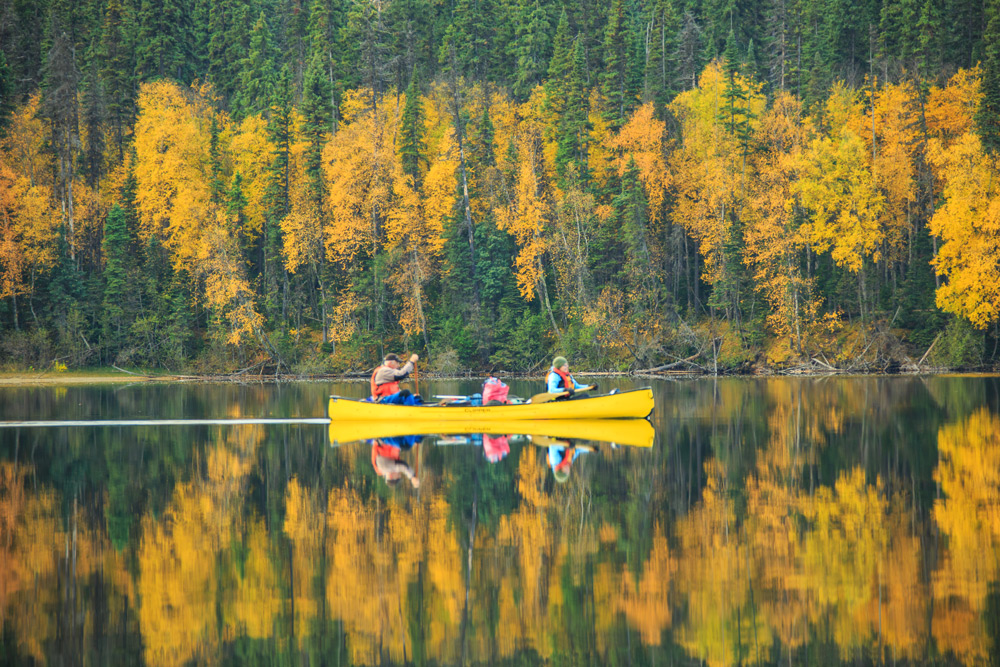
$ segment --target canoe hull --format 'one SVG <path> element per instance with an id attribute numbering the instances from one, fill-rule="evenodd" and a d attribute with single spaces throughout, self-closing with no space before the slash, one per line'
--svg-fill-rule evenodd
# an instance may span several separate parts
<path id="1" fill-rule="evenodd" d="M 329 415 L 332 421 L 398 420 L 407 422 L 424 421 L 537 420 L 560 419 L 626 419 L 643 418 L 649 415 L 653 408 L 653 396 L 650 388 L 592 397 L 533 404 L 449 407 L 441 406 L 405 406 L 373 403 L 334 396 L 330 398 Z"/>
<path id="2" fill-rule="evenodd" d="M 653 427 L 647 419 L 576 419 L 572 420 L 479 420 L 457 421 L 420 421 L 411 423 L 399 421 L 376 422 L 372 421 L 331 421 L 329 428 L 330 444 L 337 445 L 354 441 L 414 435 L 463 435 L 481 433 L 496 435 L 508 435 L 512 434 L 612 442 L 622 445 L 647 448 L 652 446 L 655 436 Z"/>

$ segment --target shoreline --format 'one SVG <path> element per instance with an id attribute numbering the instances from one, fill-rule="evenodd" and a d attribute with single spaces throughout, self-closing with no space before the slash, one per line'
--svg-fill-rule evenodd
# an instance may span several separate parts
<path id="1" fill-rule="evenodd" d="M 36 374 L 13 372 L 0 373 L 0 388 L 40 385 L 54 386 L 61 385 L 164 383 L 261 384 L 303 382 L 368 382 L 367 376 L 358 373 L 319 375 L 189 375 L 95 372 L 80 371 L 59 373 L 51 372 Z M 702 372 L 672 371 L 656 373 L 628 372 L 575 372 L 576 377 L 596 377 L 674 380 L 722 377 L 764 378 L 769 377 L 907 377 L 925 377 L 950 375 L 973 376 L 995 376 L 1000 374 L 996 369 L 971 370 L 946 368 L 925 368 L 918 371 L 882 372 L 866 372 L 862 370 L 835 369 L 787 370 L 759 369 L 755 372 L 743 373 L 722 372 L 717 375 Z M 492 374 L 471 372 L 463 375 L 422 373 L 420 378 L 428 380 L 469 380 L 484 379 Z M 508 380 L 536 380 L 542 376 L 513 373 L 493 373 L 497 377 Z"/>

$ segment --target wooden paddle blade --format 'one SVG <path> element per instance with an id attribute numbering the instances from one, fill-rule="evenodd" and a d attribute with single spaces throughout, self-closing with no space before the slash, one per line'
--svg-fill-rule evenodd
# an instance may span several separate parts
<path id="1" fill-rule="evenodd" d="M 532 396 L 529 402 L 535 404 L 544 403 L 566 397 L 570 395 L 570 391 L 562 391 L 564 392 L 548 393 L 548 392 L 539 394 Z M 578 393 L 592 390 L 596 387 L 592 385 L 575 390 L 574 393 Z"/>

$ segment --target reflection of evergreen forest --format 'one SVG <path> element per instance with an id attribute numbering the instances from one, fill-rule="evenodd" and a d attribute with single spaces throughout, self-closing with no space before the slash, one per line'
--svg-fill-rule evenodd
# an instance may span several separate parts
<path id="1" fill-rule="evenodd" d="M 17 369 L 118 364 L 209 371 L 321 372 L 368 368 L 388 349 L 415 349 L 436 369 L 532 369 L 556 352 L 596 369 L 650 368 L 684 359 L 705 369 L 808 363 L 874 369 L 896 364 L 964 366 L 997 363 L 1000 255 L 995 239 L 1000 205 L 1000 11 L 996 0 L 308 0 L 11 0 L 0 6 L 0 365 Z"/>
<path id="2" fill-rule="evenodd" d="M 621 449 L 585 456 L 565 484 L 555 483 L 540 448 L 515 446 L 506 460 L 490 465 L 476 446 L 423 446 L 406 454 L 421 468 L 421 489 L 391 488 L 374 476 L 367 446 L 327 447 L 321 428 L 210 427 L 152 431 L 99 429 L 0 431 L 0 656 L 5 664 L 85 662 L 164 664 L 495 664 L 812 663 L 992 663 L 1000 650 L 1000 386 L 995 378 L 923 378 L 734 381 L 674 383 L 657 386 L 658 444 L 651 450 Z M 5 395 L 5 405 L 33 415 L 70 402 L 80 411 L 160 408 L 232 416 L 308 405 L 326 393 L 316 388 L 229 387 L 217 393 L 171 389 L 18 391 Z M 226 408 L 237 393 L 246 408 Z"/>

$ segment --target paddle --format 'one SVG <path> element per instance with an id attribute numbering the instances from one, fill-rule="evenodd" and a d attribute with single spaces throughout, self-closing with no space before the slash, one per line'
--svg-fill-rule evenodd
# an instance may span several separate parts
<path id="1" fill-rule="evenodd" d="M 532 396 L 529 402 L 532 404 L 546 403 L 555 400 L 566 397 L 570 395 L 570 391 L 562 391 L 564 392 L 550 393 L 543 393 Z M 575 393 L 590 391 L 596 388 L 596 385 L 590 385 L 574 390 Z"/>

